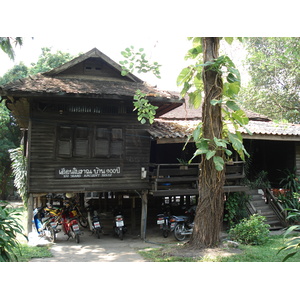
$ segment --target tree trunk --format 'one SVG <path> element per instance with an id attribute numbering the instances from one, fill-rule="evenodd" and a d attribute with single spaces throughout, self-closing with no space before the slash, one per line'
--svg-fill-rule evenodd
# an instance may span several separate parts
<path id="1" fill-rule="evenodd" d="M 208 247 L 214 247 L 218 245 L 220 233 L 222 225 L 224 202 L 223 195 L 223 188 L 225 177 L 225 171 L 217 171 L 212 158 L 208 160 L 203 156 L 200 165 L 199 190 L 199 198 L 195 216 L 193 233 L 190 240 L 190 245 L 195 248 Z M 211 100 L 221 98 L 223 88 L 221 76 L 216 71 L 210 70 L 206 67 L 203 71 L 204 92 L 205 92 L 203 103 L 202 115 L 203 127 L 203 138 L 213 139 L 215 137 L 222 138 L 222 114 L 220 105 L 211 106 Z M 219 38 L 202 38 L 204 62 L 211 61 L 219 57 Z M 224 157 L 222 153 L 216 153 L 216 155 Z"/>

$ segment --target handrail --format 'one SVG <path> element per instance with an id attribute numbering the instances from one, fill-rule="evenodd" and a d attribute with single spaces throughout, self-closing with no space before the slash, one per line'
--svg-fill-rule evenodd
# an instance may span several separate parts
<path id="1" fill-rule="evenodd" d="M 287 219 L 286 221 L 287 216 L 287 213 L 279 202 L 278 200 L 273 194 L 270 189 L 266 188 L 265 190 L 266 196 L 268 202 L 279 219 L 284 226 L 287 226 L 288 224 Z"/>

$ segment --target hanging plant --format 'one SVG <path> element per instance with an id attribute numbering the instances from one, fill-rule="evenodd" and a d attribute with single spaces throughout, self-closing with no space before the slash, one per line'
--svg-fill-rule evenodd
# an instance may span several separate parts
<path id="1" fill-rule="evenodd" d="M 26 208 L 27 208 L 28 195 L 27 188 L 27 160 L 25 156 L 23 154 L 23 145 L 22 145 L 18 148 L 9 150 L 11 161 L 12 159 L 12 166 L 14 178 L 14 184 L 17 189 L 18 192 L 21 197 Z"/>

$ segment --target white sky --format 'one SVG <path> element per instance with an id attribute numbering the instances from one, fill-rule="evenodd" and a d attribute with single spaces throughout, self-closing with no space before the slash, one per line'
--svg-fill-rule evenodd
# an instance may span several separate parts
<path id="1" fill-rule="evenodd" d="M 80 52 L 84 53 L 95 47 L 112 59 L 118 63 L 125 58 L 120 53 L 127 47 L 133 45 L 137 51 L 140 48 L 145 48 L 144 52 L 151 61 L 156 61 L 162 65 L 161 70 L 161 81 L 151 74 L 136 73 L 136 75 L 150 84 L 159 86 L 159 88 L 172 91 L 179 90 L 176 84 L 177 77 L 182 69 L 191 63 L 191 61 L 185 61 L 184 56 L 191 47 L 192 43 L 182 36 L 176 37 L 168 36 L 164 37 L 134 36 L 119 36 L 114 35 L 110 36 L 102 36 L 101 38 L 83 37 L 70 38 L 57 36 L 49 37 L 25 37 L 23 45 L 15 47 L 16 56 L 15 61 L 10 60 L 7 55 L 0 51 L 0 77 L 15 65 L 21 62 L 28 66 L 33 62 L 37 62 L 38 58 L 41 54 L 41 47 L 51 47 L 54 53 L 58 50 L 76 55 Z M 231 51 L 230 55 L 239 62 L 245 53 L 241 48 L 240 51 Z M 235 49 L 241 46 L 237 45 Z"/>

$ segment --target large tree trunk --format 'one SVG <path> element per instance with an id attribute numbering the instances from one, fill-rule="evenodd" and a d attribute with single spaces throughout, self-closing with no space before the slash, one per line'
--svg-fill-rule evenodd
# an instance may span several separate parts
<path id="1" fill-rule="evenodd" d="M 200 165 L 199 190 L 199 197 L 194 224 L 194 229 L 190 241 L 190 245 L 197 248 L 204 247 L 214 247 L 218 245 L 222 223 L 224 202 L 223 195 L 223 188 L 225 177 L 225 171 L 216 171 L 212 157 L 209 161 L 203 156 Z M 221 98 L 223 86 L 221 76 L 215 71 L 204 69 L 203 73 L 204 91 L 205 93 L 203 103 L 202 115 L 203 127 L 203 137 L 210 139 L 222 137 L 222 117 L 220 105 L 211 106 L 211 100 Z M 203 48 L 204 62 L 211 61 L 219 57 L 219 38 L 202 38 Z M 223 156 L 222 152 L 215 155 Z"/>

